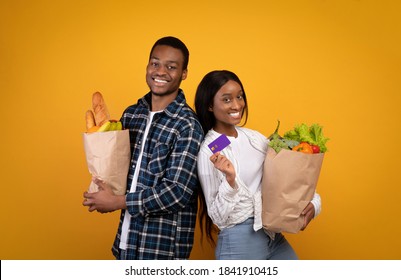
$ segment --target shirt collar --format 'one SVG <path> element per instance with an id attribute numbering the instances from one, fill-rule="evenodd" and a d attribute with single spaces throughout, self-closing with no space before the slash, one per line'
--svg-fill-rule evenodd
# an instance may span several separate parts
<path id="1" fill-rule="evenodd" d="M 177 117 L 182 108 L 185 106 L 186 102 L 185 96 L 183 90 L 181 89 L 180 88 L 177 96 L 174 100 L 174 101 L 169 104 L 163 111 L 165 114 L 173 118 Z M 148 92 L 147 94 L 138 100 L 138 105 L 143 106 L 150 110 L 151 96 L 152 92 Z"/>

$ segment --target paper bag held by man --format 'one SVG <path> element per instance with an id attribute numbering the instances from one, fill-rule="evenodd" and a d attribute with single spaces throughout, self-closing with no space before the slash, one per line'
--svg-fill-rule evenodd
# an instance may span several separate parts
<path id="1" fill-rule="evenodd" d="M 87 163 L 89 171 L 93 176 L 106 182 L 112 189 L 116 195 L 124 195 L 126 191 L 127 174 L 128 174 L 130 159 L 130 151 L 129 130 L 122 130 L 118 131 L 114 131 L 93 133 L 84 133 L 84 145 Z M 89 187 L 89 192 L 94 192 L 98 191 L 97 185 L 92 181 Z"/>
<path id="2" fill-rule="evenodd" d="M 85 153 L 89 172 L 95 177 L 103 181 L 112 188 L 113 192 L 117 195 L 123 195 L 126 191 L 126 183 L 130 160 L 130 142 L 128 130 L 122 130 L 122 125 L 120 121 L 110 120 L 110 115 L 102 95 L 98 91 L 92 95 L 92 105 L 93 111 L 89 109 L 86 113 L 86 125 L 87 131 L 83 136 Z M 92 181 L 87 191 L 94 192 L 98 191 L 98 186 Z"/>

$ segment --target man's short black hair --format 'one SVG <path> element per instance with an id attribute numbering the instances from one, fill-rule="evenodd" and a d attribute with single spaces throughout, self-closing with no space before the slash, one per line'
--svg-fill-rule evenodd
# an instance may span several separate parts
<path id="1" fill-rule="evenodd" d="M 172 47 L 181 50 L 182 53 L 184 57 L 183 70 L 187 70 L 188 65 L 189 61 L 189 52 L 185 44 L 179 39 L 175 37 L 169 36 L 161 38 L 160 38 L 153 46 L 151 50 L 150 55 L 151 56 L 155 47 L 159 45 L 164 45 Z"/>

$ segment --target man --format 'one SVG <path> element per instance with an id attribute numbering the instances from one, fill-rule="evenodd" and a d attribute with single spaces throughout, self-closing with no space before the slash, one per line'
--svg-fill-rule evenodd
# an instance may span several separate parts
<path id="1" fill-rule="evenodd" d="M 124 128 L 130 129 L 131 153 L 131 163 L 127 183 L 127 195 L 117 196 L 101 181 L 96 181 L 100 190 L 96 193 L 84 193 L 85 200 L 82 205 L 88 206 L 90 211 L 97 211 L 103 213 L 122 209 L 118 230 L 112 250 L 116 259 L 188 259 L 192 248 L 197 210 L 197 193 L 198 179 L 196 173 L 196 159 L 203 136 L 203 132 L 195 114 L 186 102 L 184 94 L 180 87 L 181 81 L 186 79 L 188 70 L 189 53 L 184 43 L 173 37 L 165 37 L 158 40 L 152 47 L 146 73 L 146 81 L 151 91 L 125 110 L 121 118 Z"/>

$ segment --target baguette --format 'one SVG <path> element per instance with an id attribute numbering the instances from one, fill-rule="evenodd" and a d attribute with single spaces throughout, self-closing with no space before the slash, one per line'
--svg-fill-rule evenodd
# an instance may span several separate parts
<path id="1" fill-rule="evenodd" d="M 93 110 L 88 110 L 86 113 L 86 127 L 87 131 L 89 131 L 95 126 L 96 126 L 94 115 L 92 111 Z"/>
<path id="2" fill-rule="evenodd" d="M 95 124 L 96 126 L 100 127 L 105 123 L 110 120 L 110 115 L 102 95 L 100 92 L 95 92 L 92 97 L 92 105 L 94 114 Z"/>

